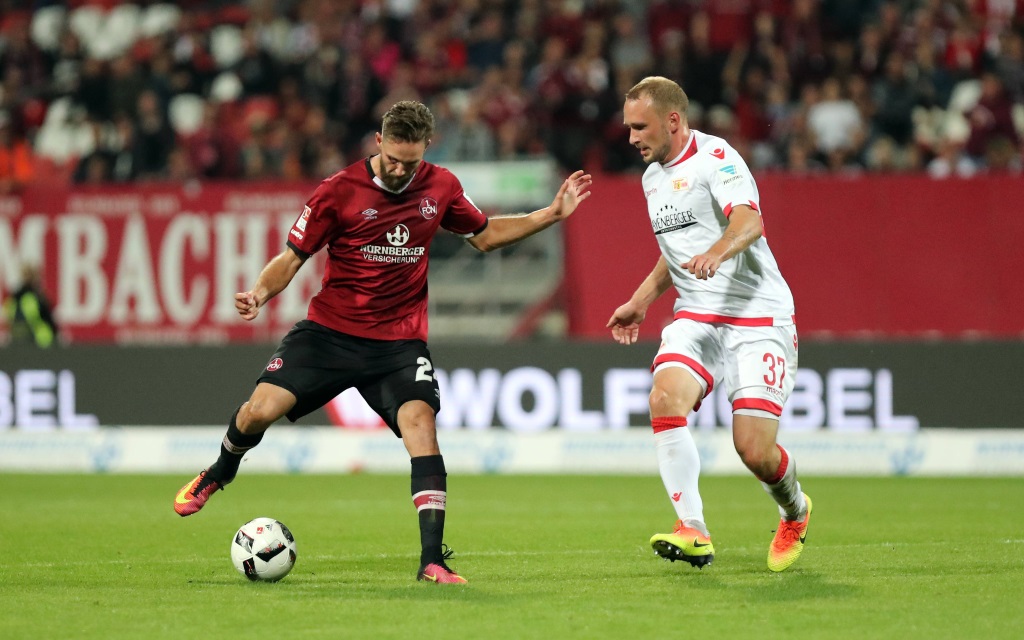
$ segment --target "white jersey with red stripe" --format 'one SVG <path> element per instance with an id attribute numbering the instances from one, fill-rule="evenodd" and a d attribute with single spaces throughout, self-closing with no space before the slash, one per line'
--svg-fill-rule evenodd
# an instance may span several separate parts
<path id="1" fill-rule="evenodd" d="M 714 276 L 700 281 L 680 265 L 705 252 L 724 234 L 732 208 L 738 205 L 746 205 L 761 213 L 757 187 L 749 169 L 739 153 L 721 138 L 691 130 L 691 135 L 680 154 L 668 162 L 649 164 L 642 181 L 653 230 L 669 268 L 678 296 L 675 306 L 675 318 L 749 326 L 780 326 L 793 324 L 794 304 L 792 294 L 763 235 L 741 254 L 723 262 Z"/>

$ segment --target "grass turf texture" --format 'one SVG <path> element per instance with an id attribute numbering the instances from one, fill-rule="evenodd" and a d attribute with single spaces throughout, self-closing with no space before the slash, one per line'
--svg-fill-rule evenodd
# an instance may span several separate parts
<path id="1" fill-rule="evenodd" d="M 1024 624 L 1024 479 L 804 479 L 816 506 L 804 555 L 790 571 L 776 575 L 766 571 L 766 552 L 777 518 L 774 506 L 753 478 L 708 477 L 701 484 L 717 554 L 713 565 L 701 571 L 655 559 L 646 541 L 652 533 L 668 529 L 675 519 L 657 477 L 450 476 L 447 541 L 458 551 L 451 564 L 471 581 L 467 587 L 448 587 L 417 583 L 418 531 L 405 476 L 275 476 L 243 474 L 199 514 L 183 519 L 172 512 L 172 499 L 187 477 L 0 475 L 4 508 L 0 526 L 0 638 L 179 638 L 251 636 L 293 638 L 633 638 L 1020 638 Z M 261 514 L 281 519 L 295 532 L 299 553 L 296 569 L 279 584 L 249 583 L 231 567 L 228 546 L 237 526 Z"/>

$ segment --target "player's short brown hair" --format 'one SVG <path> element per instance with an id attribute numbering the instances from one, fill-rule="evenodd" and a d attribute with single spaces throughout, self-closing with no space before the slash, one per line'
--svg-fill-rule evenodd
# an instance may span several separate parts
<path id="1" fill-rule="evenodd" d="M 398 101 L 384 115 L 382 119 L 382 137 L 400 142 L 429 142 L 434 131 L 434 118 L 431 112 L 424 104 L 416 101 Z"/>
<path id="2" fill-rule="evenodd" d="M 688 107 L 688 98 L 682 88 L 675 82 L 667 78 L 659 76 L 648 76 L 632 87 L 625 95 L 626 100 L 637 100 L 648 95 L 651 99 L 652 104 L 660 113 L 666 113 L 670 111 L 677 111 L 685 117 Z"/>

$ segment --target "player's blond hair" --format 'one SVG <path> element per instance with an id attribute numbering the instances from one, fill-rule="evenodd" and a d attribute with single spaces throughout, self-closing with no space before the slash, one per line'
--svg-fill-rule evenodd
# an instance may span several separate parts
<path id="1" fill-rule="evenodd" d="M 689 101 L 684 91 L 676 82 L 661 76 L 648 76 L 632 87 L 626 94 L 626 100 L 638 100 L 644 97 L 650 97 L 652 104 L 658 112 L 665 113 L 676 111 L 686 117 Z"/>
<path id="2" fill-rule="evenodd" d="M 428 108 L 422 103 L 415 101 L 398 101 L 383 116 L 381 133 L 383 138 L 400 142 L 429 142 L 434 130 L 434 117 Z"/>

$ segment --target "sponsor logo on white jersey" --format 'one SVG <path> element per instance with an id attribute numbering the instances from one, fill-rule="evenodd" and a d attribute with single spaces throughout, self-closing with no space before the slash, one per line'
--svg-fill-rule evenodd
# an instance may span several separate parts
<path id="1" fill-rule="evenodd" d="M 666 233 L 678 230 L 697 224 L 696 217 L 691 209 L 680 211 L 676 210 L 674 206 L 669 204 L 664 206 L 657 212 L 657 216 L 652 219 L 652 227 L 656 235 L 660 235 Z"/>
<path id="2" fill-rule="evenodd" d="M 743 174 L 739 172 L 735 164 L 729 164 L 719 167 L 718 171 L 723 185 L 731 183 L 740 180 L 744 178 Z"/>

